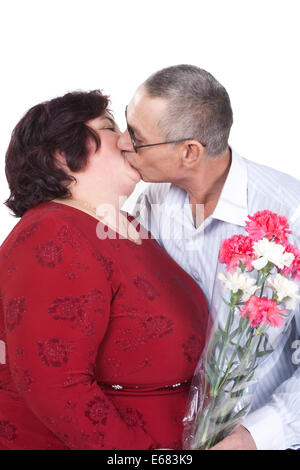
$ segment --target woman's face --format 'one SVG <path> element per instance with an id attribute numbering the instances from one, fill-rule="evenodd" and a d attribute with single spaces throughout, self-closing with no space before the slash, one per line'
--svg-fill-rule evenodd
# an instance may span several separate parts
<path id="1" fill-rule="evenodd" d="M 129 163 L 123 156 L 120 150 L 117 146 L 117 142 L 120 135 L 120 130 L 108 113 L 85 123 L 98 134 L 101 143 L 97 151 L 95 149 L 95 144 L 91 142 L 91 151 L 88 162 L 88 170 L 94 174 L 98 174 L 102 184 L 107 184 L 112 191 L 116 191 L 121 195 L 127 196 L 132 193 L 136 185 L 141 179 L 140 174 Z"/>

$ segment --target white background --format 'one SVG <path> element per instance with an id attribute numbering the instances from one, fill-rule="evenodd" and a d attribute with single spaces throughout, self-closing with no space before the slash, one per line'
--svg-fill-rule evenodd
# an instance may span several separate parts
<path id="1" fill-rule="evenodd" d="M 0 13 L 1 73 L 0 102 L 0 244 L 19 219 L 13 218 L 3 204 L 9 193 L 4 172 L 5 153 L 12 129 L 27 109 L 40 102 L 76 89 L 88 90 L 99 88 L 112 97 L 112 107 L 120 127 L 124 129 L 124 108 L 137 86 L 153 72 L 166 66 L 182 63 L 195 64 L 211 72 L 226 88 L 230 95 L 234 114 L 234 123 L 229 142 L 241 155 L 300 178 L 299 122 L 300 104 L 300 77 L 299 54 L 300 39 L 299 16 L 300 0 L 104 0 L 9 0 L 1 2 Z M 144 187 L 141 182 L 132 197 L 131 202 Z"/>

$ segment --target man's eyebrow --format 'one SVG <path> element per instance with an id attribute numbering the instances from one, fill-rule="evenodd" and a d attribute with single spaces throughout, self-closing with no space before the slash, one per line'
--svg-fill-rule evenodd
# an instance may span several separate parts
<path id="1" fill-rule="evenodd" d="M 133 126 L 129 123 L 128 124 L 127 117 L 127 107 L 126 105 L 125 115 L 126 119 L 127 127 L 129 127 L 132 132 L 133 132 L 135 137 L 136 137 L 140 140 L 146 140 L 145 138 L 137 128 Z"/>
<path id="2" fill-rule="evenodd" d="M 145 140 L 144 136 L 142 135 L 140 131 L 133 126 L 132 127 L 129 123 L 128 125 L 133 132 L 135 136 L 136 137 L 141 140 Z"/>

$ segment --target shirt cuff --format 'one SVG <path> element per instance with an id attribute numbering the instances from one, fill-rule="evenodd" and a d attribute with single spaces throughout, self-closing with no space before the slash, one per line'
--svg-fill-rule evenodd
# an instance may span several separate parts
<path id="1" fill-rule="evenodd" d="M 241 423 L 250 433 L 256 444 L 257 450 L 285 450 L 286 448 L 284 434 L 280 415 L 275 411 L 273 407 L 267 405 L 248 414 L 241 422 Z"/>

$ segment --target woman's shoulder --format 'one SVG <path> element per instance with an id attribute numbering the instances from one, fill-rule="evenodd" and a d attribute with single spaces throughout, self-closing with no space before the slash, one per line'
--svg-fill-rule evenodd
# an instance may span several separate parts
<path id="1" fill-rule="evenodd" d="M 3 260 L 19 248 L 23 250 L 33 242 L 41 241 L 41 242 L 53 239 L 58 239 L 62 241 L 68 241 L 71 245 L 79 242 L 79 240 L 87 242 L 86 238 L 76 224 L 76 214 L 69 213 L 65 211 L 63 206 L 58 204 L 53 204 L 51 201 L 42 203 L 26 211 L 26 212 L 17 223 L 1 245 L 0 250 L 0 256 Z"/>

